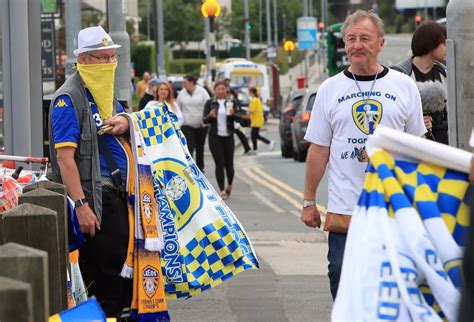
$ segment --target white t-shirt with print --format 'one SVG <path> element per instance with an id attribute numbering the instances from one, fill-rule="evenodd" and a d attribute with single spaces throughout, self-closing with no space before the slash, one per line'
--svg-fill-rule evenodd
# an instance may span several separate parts
<path id="1" fill-rule="evenodd" d="M 346 70 L 326 80 L 319 88 L 314 104 L 305 139 L 312 143 L 323 146 L 330 147 L 330 153 L 328 165 L 329 190 L 327 211 L 350 216 L 357 202 L 363 187 L 367 162 L 359 162 L 356 149 L 360 151 L 365 145 L 368 135 L 368 130 L 364 108 L 366 104 L 367 95 L 371 88 L 375 76 L 357 76 L 362 92 L 361 94 L 351 73 Z M 426 132 L 423 119 L 420 95 L 414 81 L 408 76 L 396 71 L 385 68 L 379 75 L 371 93 L 369 103 L 371 110 L 377 113 L 375 117 L 375 126 L 379 123 L 394 129 L 418 136 L 423 136 Z"/>

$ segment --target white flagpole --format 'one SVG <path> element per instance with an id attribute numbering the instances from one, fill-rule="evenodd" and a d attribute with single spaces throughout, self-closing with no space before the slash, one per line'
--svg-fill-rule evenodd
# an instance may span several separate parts
<path id="1" fill-rule="evenodd" d="M 383 149 L 402 157 L 434 164 L 469 174 L 471 162 L 472 154 L 463 150 L 439 143 L 398 131 L 392 129 L 382 125 L 378 125 L 373 135 L 370 135 L 367 144 L 367 149 L 369 157 L 379 149 Z"/>

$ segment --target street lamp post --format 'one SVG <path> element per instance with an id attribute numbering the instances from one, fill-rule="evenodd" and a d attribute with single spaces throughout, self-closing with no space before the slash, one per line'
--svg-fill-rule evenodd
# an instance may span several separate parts
<path id="1" fill-rule="evenodd" d="M 295 45 L 293 41 L 289 40 L 284 43 L 284 50 L 287 52 L 288 56 L 288 63 L 289 65 L 288 72 L 290 87 L 290 91 L 292 87 L 292 77 L 291 73 L 292 57 L 292 52 L 294 51 L 295 47 Z"/>
<path id="2" fill-rule="evenodd" d="M 215 68 L 216 62 L 215 38 L 215 30 L 214 21 L 215 17 L 219 16 L 221 9 L 219 3 L 215 0 L 206 0 L 201 7 L 201 12 L 204 17 L 209 19 L 209 33 L 210 53 L 206 53 L 211 56 L 210 57 L 211 80 L 213 81 L 215 80 L 216 72 Z"/>

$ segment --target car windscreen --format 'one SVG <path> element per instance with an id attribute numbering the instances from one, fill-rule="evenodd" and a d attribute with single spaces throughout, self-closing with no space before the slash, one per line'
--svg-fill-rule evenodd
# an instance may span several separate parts
<path id="1" fill-rule="evenodd" d="M 306 106 L 306 111 L 311 111 L 313 107 L 316 96 L 316 93 L 312 94 L 311 95 L 309 98 L 308 102 Z"/>
<path id="2" fill-rule="evenodd" d="M 294 110 L 298 110 L 303 100 L 303 97 L 305 96 L 300 96 L 293 99 L 291 104 L 292 104 Z"/>

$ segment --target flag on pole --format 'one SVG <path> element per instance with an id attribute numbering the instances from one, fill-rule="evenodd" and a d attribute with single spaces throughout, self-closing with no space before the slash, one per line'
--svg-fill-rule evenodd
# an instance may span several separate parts
<path id="1" fill-rule="evenodd" d="M 333 321 L 358 320 L 364 321 L 375 320 L 420 320 L 427 321 L 456 320 L 462 282 L 461 269 L 463 252 L 462 248 L 469 224 L 469 214 L 468 199 L 471 194 L 467 173 L 462 172 L 428 162 L 395 160 L 390 153 L 375 146 L 369 147 L 370 165 L 359 201 L 354 211 L 347 239 L 339 288 L 332 313 Z M 428 141 L 409 136 L 409 140 L 415 141 L 413 145 L 423 145 Z M 393 141 L 403 141 L 404 136 L 397 132 Z M 444 149 L 458 149 L 436 146 L 438 155 Z M 395 144 L 387 144 L 392 151 Z"/>

